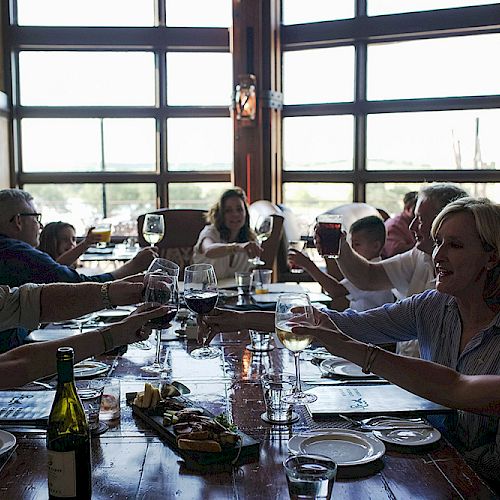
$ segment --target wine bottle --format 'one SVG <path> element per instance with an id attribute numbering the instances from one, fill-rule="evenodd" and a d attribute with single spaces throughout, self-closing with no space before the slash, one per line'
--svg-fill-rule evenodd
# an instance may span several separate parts
<path id="1" fill-rule="evenodd" d="M 73 367 L 74 357 L 73 349 L 69 347 L 62 347 L 57 350 L 57 363 L 58 383 L 55 397 L 49 417 L 47 433 L 49 498 L 65 498 L 90 499 L 92 494 L 91 475 L 90 433 L 85 413 L 75 387 Z"/>

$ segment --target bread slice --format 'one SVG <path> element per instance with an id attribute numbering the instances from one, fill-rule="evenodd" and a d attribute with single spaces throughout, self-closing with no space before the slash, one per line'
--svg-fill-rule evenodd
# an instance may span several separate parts
<path id="1" fill-rule="evenodd" d="M 221 452 L 222 450 L 221 446 L 217 441 L 209 440 L 193 440 L 182 438 L 177 438 L 177 444 L 180 450 L 186 450 L 206 452 Z"/>

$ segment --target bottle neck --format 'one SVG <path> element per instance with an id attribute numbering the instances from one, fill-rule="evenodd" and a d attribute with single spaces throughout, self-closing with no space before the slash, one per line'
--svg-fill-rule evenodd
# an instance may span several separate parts
<path id="1" fill-rule="evenodd" d="M 74 382 L 74 378 L 73 359 L 60 360 L 60 358 L 57 362 L 58 384 L 62 384 L 70 382 Z"/>

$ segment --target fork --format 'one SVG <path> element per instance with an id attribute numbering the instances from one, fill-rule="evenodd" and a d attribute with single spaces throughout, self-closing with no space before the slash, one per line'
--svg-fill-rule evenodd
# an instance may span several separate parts
<path id="1" fill-rule="evenodd" d="M 381 416 L 373 417 L 361 420 L 354 419 L 342 414 L 337 415 L 343 419 L 355 426 L 360 427 L 366 426 L 369 427 L 371 426 L 371 422 L 379 420 L 393 421 L 410 422 L 413 424 L 421 424 L 425 425 L 425 421 L 421 418 L 406 418 L 386 416 Z M 381 421 L 379 425 L 384 425 L 384 421 Z"/>

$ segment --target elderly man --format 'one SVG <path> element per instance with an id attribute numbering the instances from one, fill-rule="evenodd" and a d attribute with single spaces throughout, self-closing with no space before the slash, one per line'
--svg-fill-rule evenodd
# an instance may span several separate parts
<path id="1" fill-rule="evenodd" d="M 20 326 L 30 328 L 37 327 L 39 322 L 64 320 L 113 305 L 122 305 L 140 302 L 142 298 L 143 285 L 142 281 L 137 283 L 120 281 L 109 283 L 54 284 L 44 285 L 29 284 L 13 289 L 0 285 L 0 328 Z M 165 307 L 151 307 L 145 304 L 123 321 L 109 326 L 65 339 L 22 346 L 0 355 L 0 390 L 22 385 L 38 378 L 56 373 L 56 352 L 58 347 L 69 346 L 75 348 L 75 361 L 106 352 L 118 346 L 146 339 L 150 332 L 149 327 L 143 328 L 146 323 L 165 314 Z"/>
<path id="2" fill-rule="evenodd" d="M 27 283 L 45 283 L 68 282 L 76 283 L 90 281 L 104 282 L 132 275 L 144 271 L 157 254 L 155 248 L 146 248 L 130 261 L 111 273 L 106 273 L 91 277 L 80 274 L 70 267 L 58 264 L 47 254 L 36 249 L 39 242 L 39 235 L 41 227 L 41 215 L 37 211 L 33 198 L 29 193 L 16 189 L 6 189 L 0 191 L 0 284 L 15 287 Z M 0 353 L 22 344 L 28 332 L 22 328 L 0 332 Z"/>
<path id="3" fill-rule="evenodd" d="M 410 225 L 410 229 L 414 232 L 416 240 L 415 246 L 407 251 L 376 263 L 368 261 L 352 250 L 344 237 L 341 246 L 341 251 L 337 262 L 343 274 L 353 285 L 362 290 L 381 290 L 392 288 L 397 299 L 402 299 L 435 287 L 434 268 L 431 257 L 433 246 L 433 241 L 430 235 L 430 229 L 435 218 L 442 209 L 451 202 L 468 195 L 465 191 L 453 184 L 435 184 L 423 187 L 419 192 L 415 210 L 414 218 Z M 419 356 L 417 340 L 398 343 L 398 353 L 413 356 Z"/>

